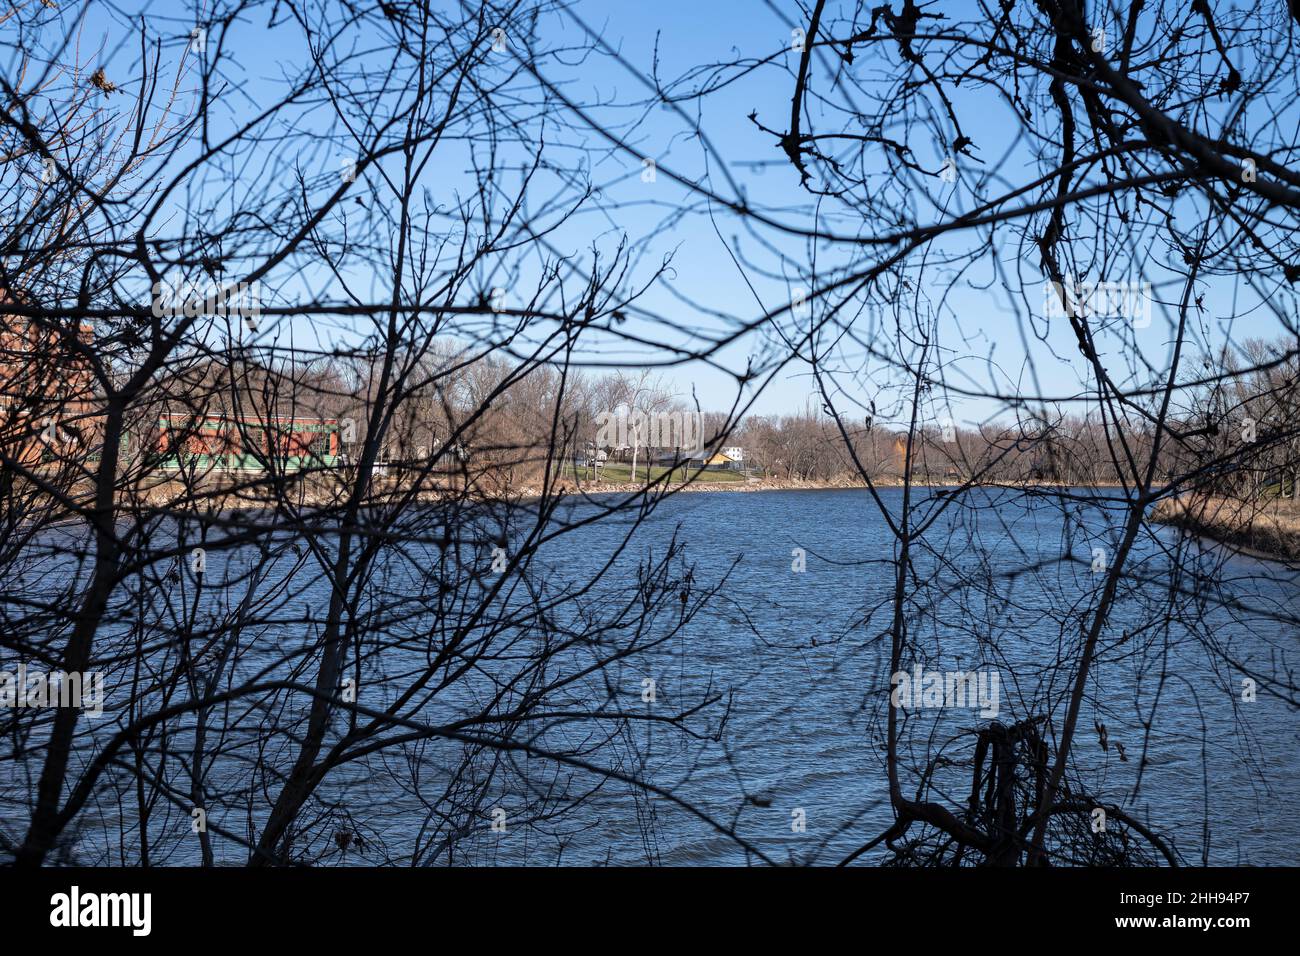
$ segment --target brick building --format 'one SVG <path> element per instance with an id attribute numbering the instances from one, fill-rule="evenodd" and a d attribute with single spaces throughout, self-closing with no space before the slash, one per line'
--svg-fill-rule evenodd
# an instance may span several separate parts
<path id="1" fill-rule="evenodd" d="M 100 425 L 95 402 L 94 377 L 89 363 L 68 340 L 69 333 L 53 322 L 4 313 L 3 303 L 14 299 L 0 289 L 0 455 L 9 462 L 28 468 L 52 463 L 70 456 L 95 456 Z M 75 336 L 83 344 L 92 344 L 94 336 L 93 325 L 81 323 Z"/>
<path id="2" fill-rule="evenodd" d="M 189 414 L 165 414 L 157 422 L 156 448 L 163 457 L 162 466 L 169 469 L 192 468 L 202 470 L 264 471 L 269 464 L 277 470 L 296 471 L 311 467 L 331 467 L 338 464 L 340 452 L 340 422 L 336 419 L 270 416 L 264 418 L 209 415 L 199 419 Z"/>

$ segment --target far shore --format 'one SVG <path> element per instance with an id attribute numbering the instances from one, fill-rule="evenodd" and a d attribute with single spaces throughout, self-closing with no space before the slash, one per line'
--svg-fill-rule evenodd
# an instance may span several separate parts
<path id="1" fill-rule="evenodd" d="M 254 483 L 244 487 L 227 485 L 214 474 L 199 479 L 196 487 L 187 488 L 185 483 L 167 478 L 122 495 L 121 505 L 130 508 L 130 499 L 143 506 L 162 509 L 180 505 L 193 494 L 201 497 L 206 507 L 216 512 L 262 510 L 274 506 L 278 498 Z M 867 490 L 867 482 L 846 476 L 825 480 L 740 476 L 718 481 L 702 477 L 667 484 L 659 480 L 649 486 L 651 496 L 682 493 Z M 955 479 L 911 480 L 911 488 L 949 490 L 963 487 L 1014 490 L 1069 488 L 1119 488 L 1119 483 L 1079 483 L 1039 480 L 982 481 L 971 484 Z M 287 496 L 297 507 L 320 507 L 339 502 L 344 488 L 329 473 L 321 473 L 288 483 Z M 577 498 L 612 495 L 633 495 L 647 491 L 646 483 L 581 480 L 575 481 L 567 475 L 546 487 L 547 494 Z M 480 482 L 469 494 L 475 499 L 528 501 L 542 498 L 543 485 L 535 480 L 516 484 Z M 417 502 L 434 503 L 463 495 L 463 489 L 430 487 L 414 496 Z M 881 490 L 903 488 L 906 483 L 898 476 L 883 476 L 872 480 L 872 485 Z M 381 482 L 375 488 L 375 502 L 402 493 L 395 484 Z M 255 476 L 245 475 L 243 481 L 256 482 Z"/>
<path id="2" fill-rule="evenodd" d="M 693 481 L 654 486 L 655 492 L 744 492 L 816 490 L 866 490 L 869 484 L 861 480 L 843 477 L 829 480 L 812 480 L 769 478 L 750 478 L 740 481 L 711 482 L 701 477 Z M 551 485 L 550 493 L 582 494 L 635 493 L 646 489 L 645 483 L 574 482 L 566 479 Z M 1103 488 L 1122 487 L 1117 483 L 1102 483 L 1084 484 L 1039 480 L 975 482 L 971 487 L 1013 489 L 1091 487 Z M 951 489 L 962 487 L 967 483 L 958 479 L 940 480 L 913 480 L 909 483 L 912 488 Z M 541 497 L 541 485 L 529 484 L 511 490 L 510 495 L 531 498 Z M 900 488 L 906 485 L 900 477 L 873 478 L 872 485 L 877 488 Z"/>

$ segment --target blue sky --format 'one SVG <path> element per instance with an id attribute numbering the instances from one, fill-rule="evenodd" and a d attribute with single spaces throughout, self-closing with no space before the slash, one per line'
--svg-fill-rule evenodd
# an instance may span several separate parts
<path id="1" fill-rule="evenodd" d="M 775 272 L 803 267 L 811 253 L 802 243 L 765 232 L 761 242 L 721 209 L 711 218 L 699 199 L 660 172 L 653 184 L 644 183 L 638 157 L 612 150 L 593 132 L 586 144 L 598 148 L 581 155 L 612 211 L 595 202 L 553 238 L 565 253 L 582 257 L 593 242 L 608 249 L 624 234 L 645 241 L 643 267 L 672 255 L 668 279 L 651 288 L 640 304 L 687 329 L 711 336 L 789 301 L 792 285 L 737 265 L 740 256 Z M 939 312 L 944 344 L 955 360 L 950 381 L 966 387 L 1072 395 L 1085 379 L 1071 331 L 1063 321 L 1029 323 L 1001 285 L 1000 270 L 1029 284 L 1040 279 L 1036 260 L 1022 260 L 1014 247 L 987 254 L 955 282 L 943 267 L 921 272 L 921 283 Z M 574 9 L 635 69 L 671 80 L 707 63 L 780 54 L 793 66 L 789 27 L 761 2 L 581 3 Z M 798 188 L 797 176 L 773 141 L 746 118 L 752 110 L 768 128 L 786 129 L 793 82 L 788 71 L 769 65 L 686 107 L 701 110 L 701 123 L 734 179 L 756 203 L 780 209 L 784 221 L 812 225 L 809 196 Z M 709 166 L 687 123 L 670 110 L 597 107 L 591 113 L 603 122 L 620 123 L 638 116 L 629 142 L 643 155 L 692 179 L 709 179 L 717 192 L 729 192 L 716 166 Z M 232 33 L 230 74 L 243 86 L 249 111 L 281 87 L 281 62 L 301 65 L 304 51 L 289 26 L 266 30 L 264 7 Z M 986 91 L 950 90 L 988 169 L 996 165 L 1012 182 L 1031 177 L 1027 153 L 1009 144 L 1010 115 L 1005 104 Z M 548 60 L 541 68 L 572 99 L 586 103 L 644 103 L 648 90 L 610 56 Z M 1169 317 L 1157 306 L 1150 327 L 1104 341 L 1113 373 L 1144 358 L 1157 369 L 1168 364 Z M 806 366 L 797 362 L 768 384 L 752 408 L 757 413 L 779 413 L 820 406 Z M 695 392 L 705 409 L 729 408 L 737 396 L 735 381 L 723 372 L 696 364 L 664 372 L 681 396 Z M 119 19 L 98 6 L 89 14 L 81 49 L 88 50 L 105 36 L 110 75 L 131 73 L 136 55 Z M 913 185 L 920 222 L 940 219 L 940 206 L 967 208 L 971 199 L 964 183 L 978 168 L 960 159 L 957 185 L 919 178 Z M 153 2 L 141 6 L 149 32 L 171 38 L 170 55 L 177 55 L 193 17 L 177 4 Z M 1225 283 L 1205 283 L 1207 339 L 1277 333 L 1276 320 L 1260 321 L 1257 328 L 1216 329 L 1214 317 L 1239 290 Z M 1002 401 L 937 396 L 933 413 L 972 423 L 1008 411 Z M 774 352 L 772 337 L 759 334 L 721 352 L 720 361 L 733 371 Z M 450 149 L 431 169 L 432 188 L 452 194 L 465 185 L 463 155 Z M 302 344 L 321 347 L 348 333 L 336 325 L 300 321 L 280 334 Z M 587 357 L 642 368 L 645 352 L 599 341 Z M 919 126 L 908 142 L 921 162 L 937 166 L 945 155 L 942 143 Z M 347 158 L 345 151 L 323 144 L 317 153 L 300 157 L 303 167 L 333 170 Z M 573 22 L 554 15 L 541 25 L 546 39 L 579 41 L 581 33 Z M 864 404 L 872 398 L 871 386 L 845 376 L 839 380 L 849 397 Z M 833 268 L 849 260 L 843 250 L 822 248 L 817 260 Z M 966 237 L 934 245 L 931 256 L 965 247 Z M 662 337 L 662 327 L 631 321 L 628 329 Z M 845 347 L 838 362 L 853 365 L 860 353 Z M 1177 278 L 1152 265 L 1151 277 L 1159 283 Z M 689 335 L 674 332 L 672 344 L 689 344 Z M 1179 290 L 1157 285 L 1156 298 Z M 1183 206 L 1178 215 L 1196 215 L 1195 207 Z M 693 210 L 675 219 L 685 203 Z"/>

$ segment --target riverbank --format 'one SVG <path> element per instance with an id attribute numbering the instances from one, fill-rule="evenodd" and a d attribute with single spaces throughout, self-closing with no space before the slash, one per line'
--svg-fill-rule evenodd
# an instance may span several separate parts
<path id="1" fill-rule="evenodd" d="M 1190 494 L 1172 499 L 1165 499 L 1157 503 L 1149 518 L 1153 522 L 1174 526 L 1253 556 L 1290 562 L 1300 561 L 1300 507 L 1294 499 L 1268 499 L 1249 501 L 1218 496 Z"/>
<path id="2" fill-rule="evenodd" d="M 723 481 L 711 481 L 704 475 L 693 481 L 675 482 L 670 486 L 659 484 L 654 487 L 657 492 L 669 490 L 676 492 L 745 492 L 791 490 L 828 490 L 866 488 L 865 483 L 845 477 L 824 481 L 809 481 L 791 479 L 745 477 Z M 551 485 L 550 493 L 580 494 L 633 493 L 645 490 L 645 483 L 594 481 L 574 482 L 567 478 Z M 529 484 L 511 490 L 526 498 L 534 498 L 542 495 L 541 485 Z"/>
<path id="3" fill-rule="evenodd" d="M 187 483 L 169 475 L 157 475 L 150 481 L 140 481 L 129 491 L 118 494 L 124 507 L 183 508 L 198 502 L 215 511 L 262 509 L 287 501 L 296 507 L 319 508 L 342 504 L 349 489 L 338 471 L 285 476 L 277 488 L 257 475 L 211 472 Z M 746 476 L 730 472 L 720 481 L 704 471 L 693 480 L 653 483 L 650 494 L 684 493 L 853 490 L 867 488 L 865 481 L 846 475 L 824 480 Z M 540 480 L 513 482 L 479 474 L 468 492 L 468 498 L 482 500 L 537 500 L 544 490 Z M 646 482 L 575 480 L 568 474 L 544 489 L 550 495 L 581 496 L 640 493 L 646 491 Z M 431 482 L 414 495 L 413 500 L 426 503 L 466 497 L 466 487 L 460 483 L 440 486 Z M 1015 490 L 1066 488 L 1077 486 L 1058 482 L 1029 480 L 979 483 L 973 487 Z M 378 475 L 373 482 L 371 498 L 375 501 L 405 497 L 402 482 Z M 955 489 L 964 484 L 956 480 L 912 480 L 913 489 Z M 898 476 L 883 476 L 872 480 L 877 489 L 900 488 L 905 482 Z M 89 503 L 93 498 L 93 489 L 88 482 L 79 482 L 73 493 Z"/>
<path id="4" fill-rule="evenodd" d="M 670 489 L 675 493 L 708 492 L 735 492 L 867 489 L 867 483 L 855 477 L 842 476 L 827 480 L 811 480 L 753 477 L 722 482 L 712 482 L 702 477 L 694 481 L 674 483 Z M 585 482 L 575 483 L 567 478 L 551 485 L 550 493 L 581 494 L 632 493 L 643 491 L 646 483 Z M 1068 483 L 1038 480 L 977 482 L 970 487 L 1017 490 L 1085 487 L 1096 488 L 1119 488 L 1119 483 L 1098 483 L 1085 486 Z M 916 489 L 954 489 L 965 483 L 954 479 L 939 481 L 912 480 L 911 486 Z M 543 493 L 539 484 L 525 484 L 510 489 L 510 494 L 526 498 L 537 498 Z M 904 482 L 900 477 L 888 476 L 874 479 L 872 483 L 878 489 L 904 487 Z M 661 483 L 655 490 L 661 493 L 667 489 Z"/>

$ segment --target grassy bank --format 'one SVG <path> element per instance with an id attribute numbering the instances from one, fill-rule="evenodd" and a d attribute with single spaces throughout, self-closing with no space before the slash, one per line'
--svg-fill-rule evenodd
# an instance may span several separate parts
<path id="1" fill-rule="evenodd" d="M 1267 557 L 1289 561 L 1300 561 L 1300 505 L 1293 499 L 1266 498 L 1250 501 L 1225 497 L 1189 494 L 1176 499 L 1166 499 L 1159 502 L 1150 515 L 1152 521 L 1172 525 L 1243 551 Z"/>
<path id="2" fill-rule="evenodd" d="M 232 473 L 215 470 L 195 477 L 192 482 L 181 481 L 174 473 L 156 472 L 117 494 L 122 507 L 185 508 L 197 501 L 216 511 L 258 509 L 274 506 L 283 499 L 298 507 L 324 507 L 341 503 L 350 491 L 351 472 L 333 469 L 287 475 L 280 489 L 273 487 L 269 476 L 252 473 Z M 859 478 L 846 474 L 827 479 L 782 478 L 713 468 L 690 474 L 677 468 L 669 482 L 663 480 L 668 469 L 653 466 L 649 472 L 655 495 L 668 490 L 690 492 L 743 492 L 863 489 L 867 486 Z M 580 468 L 576 477 L 568 469 L 549 484 L 549 492 L 577 495 L 638 493 L 647 488 L 647 469 L 639 464 L 633 481 L 628 463 L 613 463 L 603 470 L 600 480 L 591 479 Z M 541 496 L 544 485 L 537 476 L 514 480 L 508 471 L 486 471 L 475 475 L 467 496 L 482 499 L 531 499 Z M 467 495 L 462 479 L 425 476 L 415 501 L 432 502 Z M 370 490 L 371 503 L 406 496 L 406 483 L 391 475 L 374 477 Z M 1074 487 L 1059 482 L 1037 481 L 986 482 L 975 486 L 1009 491 Z M 88 480 L 79 480 L 70 487 L 70 496 L 88 507 L 94 502 L 94 487 Z M 915 489 L 954 489 L 960 481 L 917 478 L 911 483 Z M 898 476 L 880 476 L 873 480 L 878 489 L 898 488 L 904 483 Z"/>

